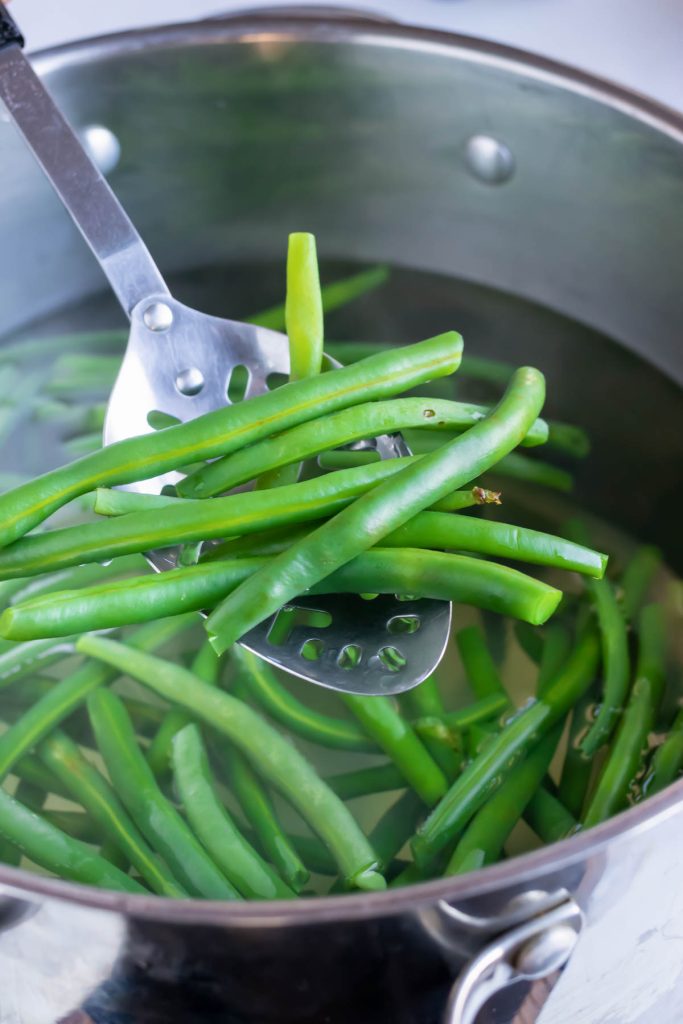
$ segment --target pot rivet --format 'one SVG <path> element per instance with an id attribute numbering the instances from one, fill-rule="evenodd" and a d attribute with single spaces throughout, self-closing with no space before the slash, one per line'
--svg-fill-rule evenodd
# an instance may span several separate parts
<path id="1" fill-rule="evenodd" d="M 472 175 L 480 181 L 489 184 L 501 184 L 510 179 L 515 171 L 515 163 L 513 155 L 508 146 L 491 136 L 483 134 L 477 134 L 470 137 L 465 146 L 465 161 L 468 169 Z"/>
<path id="2" fill-rule="evenodd" d="M 577 932 L 567 924 L 559 924 L 542 932 L 527 942 L 518 953 L 515 962 L 515 967 L 524 975 L 529 978 L 542 977 L 561 968 L 571 955 L 578 938 Z"/>
<path id="3" fill-rule="evenodd" d="M 107 175 L 115 168 L 119 161 L 121 154 L 121 148 L 118 138 L 111 130 L 101 125 L 95 124 L 86 127 L 79 133 L 85 149 L 102 174 Z"/>

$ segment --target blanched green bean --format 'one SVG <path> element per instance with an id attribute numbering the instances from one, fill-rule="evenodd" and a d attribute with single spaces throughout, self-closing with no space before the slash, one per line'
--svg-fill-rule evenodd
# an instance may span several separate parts
<path id="1" fill-rule="evenodd" d="M 23 535 L 69 501 L 100 486 L 127 483 L 151 477 L 186 464 L 226 454 L 276 431 L 355 403 L 396 394 L 427 379 L 450 374 L 459 366 L 462 350 L 462 338 L 454 332 L 391 353 L 370 358 L 363 363 L 292 383 L 249 400 L 222 408 L 187 422 L 141 436 L 123 440 L 65 466 L 46 473 L 0 497 L 0 545 L 5 546 Z"/>
<path id="2" fill-rule="evenodd" d="M 394 763 L 376 765 L 350 771 L 346 771 L 325 777 L 326 782 L 338 796 L 345 800 L 405 788 L 405 778 Z"/>
<path id="3" fill-rule="evenodd" d="M 654 578 L 662 565 L 662 554 L 655 546 L 644 545 L 637 550 L 627 565 L 621 579 L 621 600 L 623 611 L 628 622 L 635 619 L 641 606 L 645 600 Z"/>
<path id="4" fill-rule="evenodd" d="M 289 899 L 295 894 L 276 874 L 243 837 L 217 797 L 207 756 L 197 726 L 190 724 L 177 733 L 173 741 L 173 759 L 174 775 L 183 807 L 194 832 L 217 864 L 245 898 L 264 899 Z"/>
<path id="5" fill-rule="evenodd" d="M 350 885 L 363 889 L 384 888 L 384 879 L 376 872 L 376 857 L 353 817 L 300 753 L 262 718 L 245 704 L 224 692 L 207 686 L 185 669 L 153 656 L 134 651 L 117 642 L 94 636 L 83 636 L 76 645 L 80 651 L 118 667 L 167 699 L 184 707 L 215 730 L 224 734 L 251 759 L 268 781 L 282 792 L 333 851 L 345 878 Z M 90 701 L 102 697 L 101 692 L 91 696 Z"/>
<path id="6" fill-rule="evenodd" d="M 425 811 L 424 803 L 414 791 L 408 791 L 398 798 L 381 817 L 370 832 L 368 838 L 379 857 L 382 869 L 386 870 L 410 838 Z"/>
<path id="7" fill-rule="evenodd" d="M 480 700 L 491 697 L 504 698 L 509 705 L 509 698 L 500 678 L 498 671 L 492 658 L 484 634 L 478 626 L 471 626 L 459 631 L 456 635 L 456 642 L 468 680 L 476 697 Z"/>
<path id="8" fill-rule="evenodd" d="M 399 705 L 405 716 L 413 720 L 413 727 L 431 755 L 440 767 L 449 782 L 453 781 L 462 766 L 462 750 L 459 735 L 443 724 L 439 716 L 445 714 L 445 709 L 438 686 L 436 673 L 433 673 L 418 686 L 398 697 Z M 417 719 L 436 721 L 436 728 L 423 729 Z"/>
<path id="9" fill-rule="evenodd" d="M 589 756 L 593 755 L 610 737 L 619 720 L 627 696 L 630 674 L 630 664 L 626 623 L 612 584 L 607 579 L 585 581 L 595 605 L 601 634 L 603 671 L 603 690 L 597 716 L 581 742 L 582 751 Z"/>
<path id="10" fill-rule="evenodd" d="M 683 766 L 683 708 L 677 714 L 665 738 L 655 750 L 650 767 L 643 782 L 642 789 L 643 795 L 650 796 L 660 791 L 677 779 Z"/>
<path id="11" fill-rule="evenodd" d="M 527 823 L 543 842 L 549 844 L 566 838 L 578 830 L 579 824 L 562 803 L 559 799 L 541 785 L 533 795 L 524 812 L 524 818 Z"/>
<path id="12" fill-rule="evenodd" d="M 559 670 L 570 653 L 572 645 L 572 638 L 568 629 L 560 623 L 550 623 L 544 631 L 542 652 L 537 683 L 537 696 L 542 696 L 546 686 L 550 683 Z"/>
<path id="13" fill-rule="evenodd" d="M 582 742 L 590 726 L 595 702 L 593 694 L 589 692 L 580 699 L 573 709 L 565 757 L 559 784 L 558 794 L 561 801 L 576 819 L 580 819 L 593 772 L 593 760 L 583 751 Z"/>

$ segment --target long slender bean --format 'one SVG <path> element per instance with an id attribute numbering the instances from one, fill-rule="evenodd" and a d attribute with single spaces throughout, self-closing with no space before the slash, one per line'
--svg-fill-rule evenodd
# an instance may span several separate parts
<path id="1" fill-rule="evenodd" d="M 48 665 L 73 653 L 74 649 L 74 638 L 68 633 L 61 635 L 62 639 L 35 639 L 26 643 L 14 644 L 2 650 L 0 654 L 0 688 L 4 688 L 29 674 L 42 670 Z"/>
<path id="2" fill-rule="evenodd" d="M 407 791 L 394 802 L 381 817 L 370 832 L 368 838 L 379 857 L 382 869 L 386 870 L 410 838 L 425 811 L 424 803 L 414 791 Z"/>
<path id="3" fill-rule="evenodd" d="M 245 704 L 226 693 L 207 686 L 185 669 L 153 656 L 134 651 L 115 641 L 93 636 L 83 636 L 76 645 L 80 651 L 116 666 L 167 699 L 184 707 L 215 730 L 224 734 L 249 757 L 268 781 L 282 792 L 334 852 L 343 875 L 350 885 L 364 889 L 384 888 L 384 880 L 376 870 L 376 857 L 353 817 L 300 753 L 261 717 Z M 91 696 L 90 701 L 102 697 L 102 691 Z"/>
<path id="4" fill-rule="evenodd" d="M 226 779 L 229 788 L 238 801 L 245 816 L 252 826 L 256 836 L 255 845 L 259 846 L 267 858 L 294 892 L 299 892 L 309 879 L 309 872 L 293 843 L 282 827 L 269 794 L 245 757 L 235 748 L 228 744 L 216 742 L 213 748 Z"/>
<path id="5" fill-rule="evenodd" d="M 625 568 L 621 580 L 621 599 L 623 611 L 628 622 L 635 619 L 641 606 L 645 600 L 654 578 L 662 565 L 662 555 L 659 549 L 645 544 L 637 550 Z"/>
<path id="6" fill-rule="evenodd" d="M 666 737 L 655 750 L 650 766 L 645 776 L 642 787 L 643 795 L 650 796 L 660 791 L 677 779 L 683 766 L 683 709 L 680 709 L 670 727 Z"/>
<path id="7" fill-rule="evenodd" d="M 434 673 L 416 687 L 398 697 L 399 705 L 405 716 L 413 720 L 413 728 L 450 783 L 461 770 L 463 757 L 462 747 L 459 734 L 443 724 L 439 716 L 445 714 L 445 709 L 438 686 L 436 674 Z M 423 729 L 414 719 L 428 719 L 437 723 L 435 728 Z"/>
<path id="8" fill-rule="evenodd" d="M 576 820 L 558 798 L 548 791 L 544 786 L 540 786 L 533 795 L 524 812 L 524 818 L 527 823 L 543 842 L 549 844 L 566 838 L 578 830 L 579 826 Z"/>
<path id="9" fill-rule="evenodd" d="M 212 899 L 236 899 L 237 892 L 205 852 L 181 817 L 159 789 L 138 745 L 130 719 L 121 700 L 109 690 L 99 689 L 88 697 L 88 709 L 99 749 L 116 792 L 133 820 L 154 850 L 161 854 L 174 874 L 190 893 Z M 131 656 L 141 658 L 153 657 L 116 644 Z M 82 638 L 92 644 L 99 638 Z"/>
<path id="10" fill-rule="evenodd" d="M 405 788 L 405 778 L 394 763 L 390 762 L 386 764 L 376 765 L 326 776 L 325 781 L 336 794 L 345 800 Z"/>
<path id="11" fill-rule="evenodd" d="M 230 653 L 230 659 L 247 693 L 254 698 L 265 711 L 291 731 L 313 742 L 337 749 L 377 752 L 377 744 L 354 723 L 315 711 L 297 699 L 278 680 L 272 668 L 264 661 L 245 649 L 235 646 Z"/>
<path id="12" fill-rule="evenodd" d="M 73 498 L 104 485 L 121 484 L 152 477 L 179 466 L 226 454 L 276 431 L 361 401 L 394 395 L 424 380 L 449 374 L 458 368 L 462 350 L 462 337 L 452 332 L 389 354 L 371 357 L 363 363 L 292 383 L 249 400 L 219 409 L 187 422 L 138 437 L 120 441 L 66 466 L 50 471 L 0 497 L 0 545 L 4 546 L 19 538 Z"/>
<path id="13" fill-rule="evenodd" d="M 295 894 L 277 875 L 243 837 L 217 797 L 206 752 L 197 726 L 190 724 L 177 733 L 173 741 L 173 759 L 174 775 L 184 810 L 195 833 L 214 860 L 245 898 L 266 899 L 291 899 Z"/>
<path id="14" fill-rule="evenodd" d="M 425 508 L 493 464 L 516 445 L 536 418 L 543 404 L 545 389 L 543 375 L 529 367 L 517 371 L 503 399 L 487 417 L 460 437 L 408 467 L 364 495 L 323 525 L 279 555 L 228 595 L 206 620 L 206 629 L 216 650 L 223 652 L 246 632 L 280 607 L 365 550 Z"/>
<path id="15" fill-rule="evenodd" d="M 456 642 L 468 680 L 476 697 L 480 700 L 490 697 L 505 697 L 507 704 L 509 699 L 489 650 L 482 630 L 476 626 L 471 626 L 459 631 L 456 635 Z"/>
<path id="16" fill-rule="evenodd" d="M 666 631 L 662 606 L 651 603 L 643 608 L 639 617 L 638 643 L 639 647 L 634 683 L 621 720 L 583 820 L 585 827 L 592 827 L 627 806 L 630 789 L 634 785 L 640 769 L 649 734 L 654 727 L 665 684 Z"/>
<path id="17" fill-rule="evenodd" d="M 559 798 L 569 811 L 576 819 L 580 819 L 586 799 L 593 771 L 593 761 L 583 750 L 582 741 L 590 726 L 591 716 L 595 703 L 593 694 L 589 692 L 578 701 L 573 709 L 565 757 L 558 789 Z"/>
<path id="18" fill-rule="evenodd" d="M 40 755 L 47 768 L 56 775 L 69 791 L 73 799 L 85 808 L 86 812 L 102 829 L 104 834 L 136 869 L 147 884 L 156 893 L 174 898 L 182 898 L 188 895 L 162 861 L 157 858 L 131 819 L 114 791 L 98 770 L 85 759 L 76 744 L 62 731 L 57 730 L 40 744 Z"/>
<path id="19" fill-rule="evenodd" d="M 547 771 L 557 746 L 562 730 L 561 723 L 544 736 L 521 763 L 514 768 L 496 791 L 474 816 L 459 841 L 447 865 L 446 874 L 455 874 L 467 869 L 468 862 L 475 850 L 483 851 L 482 865 L 494 862 L 499 858 L 504 844 L 510 833 L 522 816 L 525 809 Z"/>
<path id="20" fill-rule="evenodd" d="M 482 751 L 465 769 L 416 833 L 412 843 L 413 853 L 418 864 L 424 864 L 445 847 L 448 843 L 504 781 L 506 775 L 525 752 L 566 715 L 592 681 L 599 657 L 598 638 L 591 628 L 587 628 L 562 670 L 547 689 L 543 699 L 526 707 L 508 722 L 500 732 L 494 736 Z"/>
<path id="21" fill-rule="evenodd" d="M 542 696 L 545 689 L 555 676 L 570 653 L 572 644 L 572 638 L 568 629 L 562 623 L 550 623 L 545 630 L 543 640 L 543 645 L 537 683 L 537 695 Z"/>
<path id="22" fill-rule="evenodd" d="M 321 289 L 322 304 L 324 312 L 331 312 L 376 289 L 388 280 L 390 272 L 386 266 L 379 265 L 362 271 L 348 277 L 323 285 Z M 247 318 L 247 322 L 279 331 L 284 330 L 286 325 L 285 314 L 285 304 L 279 304 Z"/>
<path id="23" fill-rule="evenodd" d="M 449 712 L 443 712 L 436 718 L 449 728 L 456 730 L 467 730 L 476 725 L 489 722 L 499 717 L 504 711 L 510 707 L 510 698 L 505 691 L 492 693 L 458 710 Z M 421 721 L 429 721 L 429 719 L 417 719 L 414 724 L 418 727 Z"/>
<path id="24" fill-rule="evenodd" d="M 0 834 L 12 843 L 34 862 L 63 878 L 103 888 L 133 893 L 142 893 L 146 891 L 143 887 L 91 850 L 87 845 L 63 832 L 39 815 L 29 810 L 0 788 Z"/>

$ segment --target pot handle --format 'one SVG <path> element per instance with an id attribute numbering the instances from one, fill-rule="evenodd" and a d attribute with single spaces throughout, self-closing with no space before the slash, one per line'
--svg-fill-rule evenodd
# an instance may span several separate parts
<path id="1" fill-rule="evenodd" d="M 517 897 L 499 918 L 473 918 L 444 903 L 440 910 L 462 927 L 479 934 L 507 922 L 507 930 L 499 931 L 467 965 L 459 975 L 450 993 L 442 1024 L 475 1024 L 480 1010 L 491 997 L 517 982 L 523 981 L 540 982 L 534 986 L 531 999 L 526 1000 L 522 1011 L 514 1018 L 515 1024 L 533 1024 L 575 948 L 584 919 L 581 910 L 567 891 L 550 895 L 533 892 Z M 513 927 L 508 926 L 525 913 L 527 918 Z"/>

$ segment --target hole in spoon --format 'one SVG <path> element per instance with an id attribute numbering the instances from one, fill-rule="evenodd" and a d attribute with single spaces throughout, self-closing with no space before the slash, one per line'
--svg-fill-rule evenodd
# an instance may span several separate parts
<path id="1" fill-rule="evenodd" d="M 228 399 L 231 404 L 237 403 L 243 400 L 249 383 L 249 372 L 246 366 L 239 364 L 233 367 L 231 371 L 227 386 L 226 394 Z"/>
<path id="2" fill-rule="evenodd" d="M 274 371 L 267 376 L 266 383 L 268 390 L 274 390 L 281 386 L 289 381 L 289 375 L 280 372 Z"/>
<path id="3" fill-rule="evenodd" d="M 318 661 L 320 658 L 324 650 L 324 642 L 318 638 L 311 638 L 304 642 L 300 650 L 300 652 L 303 658 L 309 661 Z"/>
<path id="4" fill-rule="evenodd" d="M 407 660 L 403 654 L 396 648 L 392 646 L 387 646 L 379 649 L 378 656 L 383 665 L 391 672 L 398 672 L 407 665 Z"/>
<path id="5" fill-rule="evenodd" d="M 176 377 L 176 387 L 179 393 L 187 397 L 192 397 L 196 395 L 203 389 L 205 381 L 202 372 L 196 367 L 190 367 L 179 372 Z"/>
<path id="6" fill-rule="evenodd" d="M 350 644 L 343 647 L 337 659 L 337 665 L 344 670 L 351 670 L 357 667 L 361 660 L 362 656 L 362 648 L 354 644 Z"/>
<path id="7" fill-rule="evenodd" d="M 401 615 L 393 616 L 387 623 L 387 629 L 390 634 L 412 634 L 418 631 L 421 625 L 420 618 L 415 615 Z"/>
<path id="8" fill-rule="evenodd" d="M 293 631 L 302 626 L 319 629 L 328 627 L 333 622 L 330 612 L 297 606 L 284 606 L 276 615 L 267 636 L 268 643 L 274 646 L 281 646 L 287 643 Z"/>
<path id="9" fill-rule="evenodd" d="M 150 427 L 155 430 L 159 430 L 171 426 L 179 424 L 182 421 L 178 418 L 160 410 L 150 410 L 147 415 L 147 422 Z"/>

